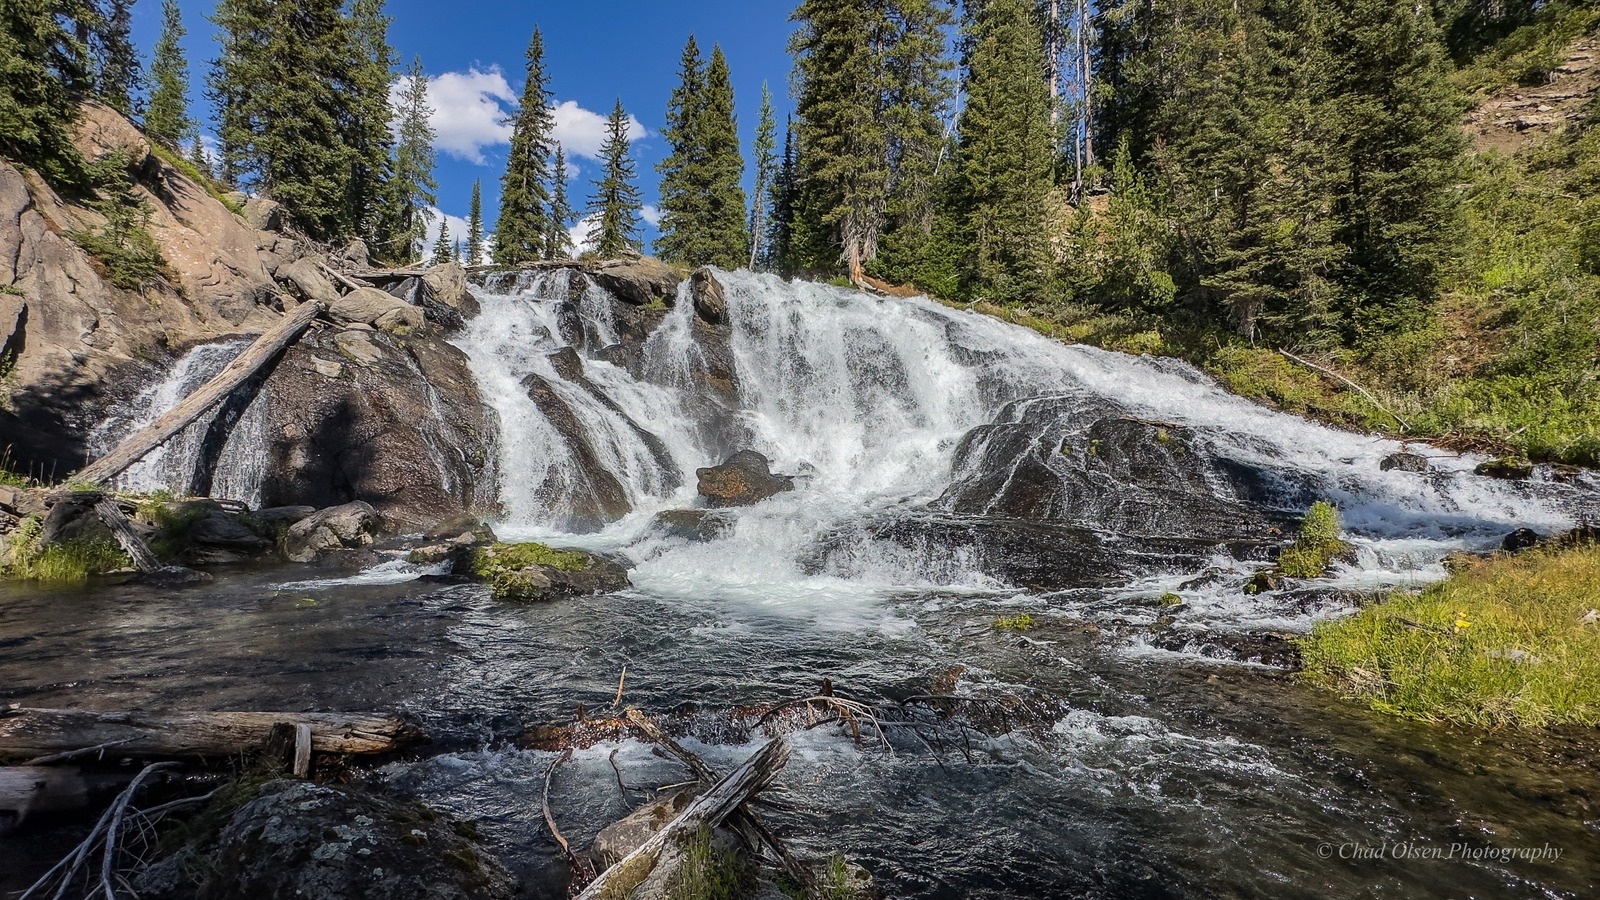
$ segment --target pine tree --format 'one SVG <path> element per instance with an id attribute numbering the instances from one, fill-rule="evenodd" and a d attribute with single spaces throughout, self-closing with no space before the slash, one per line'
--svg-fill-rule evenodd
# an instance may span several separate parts
<path id="1" fill-rule="evenodd" d="M 440 212 L 440 230 L 433 249 L 431 265 L 441 265 L 453 261 L 453 243 L 449 235 L 448 219 Z"/>
<path id="2" fill-rule="evenodd" d="M 545 70 L 542 34 L 536 27 L 526 52 L 527 74 L 519 111 L 514 121 L 506 171 L 502 180 L 501 206 L 495 232 L 495 259 L 499 265 L 513 265 L 541 258 L 550 229 L 549 194 L 547 187 L 554 120 L 550 105 L 551 95 Z"/>
<path id="3" fill-rule="evenodd" d="M 436 157 L 434 146 L 435 133 L 431 123 L 432 109 L 428 97 L 428 80 L 419 57 L 414 57 L 405 77 L 405 86 L 400 98 L 393 175 L 389 182 L 388 242 L 378 250 L 383 256 L 402 262 L 413 259 L 424 250 L 428 210 L 437 204 L 437 184 L 433 176 Z"/>
<path id="4" fill-rule="evenodd" d="M 763 245 L 766 230 L 769 225 L 767 211 L 770 207 L 774 186 L 774 180 L 778 174 L 779 159 L 776 153 L 776 129 L 769 88 L 764 81 L 762 88 L 762 99 L 754 148 L 756 179 L 751 201 L 749 232 L 750 238 L 749 269 L 756 270 L 763 260 Z"/>
<path id="5" fill-rule="evenodd" d="M 1038 25 L 1026 0 L 985 0 L 979 14 L 967 23 L 972 44 L 968 85 L 969 99 L 959 124 L 959 173 L 960 221 L 971 253 L 963 284 L 969 295 L 1012 300 L 1033 297 L 1042 286 L 1049 260 L 1046 231 L 1046 204 L 1051 187 L 1054 157 L 1047 85 L 1039 76 L 1042 51 Z"/>
<path id="6" fill-rule="evenodd" d="M 792 122 L 786 122 L 784 151 L 776 170 L 771 188 L 771 222 L 768 228 L 767 248 L 764 265 L 767 269 L 786 276 L 792 276 L 798 267 L 794 256 L 793 237 L 793 226 L 797 203 L 796 160 Z"/>
<path id="7" fill-rule="evenodd" d="M 150 71 L 153 89 L 144 117 L 144 129 L 150 137 L 173 148 L 194 133 L 197 128 L 188 113 L 187 102 L 188 80 L 188 64 L 180 43 L 186 34 L 177 0 L 163 0 L 163 26 L 155 47 Z"/>
<path id="8" fill-rule="evenodd" d="M 81 185 L 85 172 L 83 162 L 72 142 L 68 129 L 76 117 L 74 86 L 81 88 L 88 75 L 87 50 L 71 29 L 75 13 L 87 19 L 91 11 L 78 5 L 54 0 L 6 0 L 0 4 L 0 155 L 40 170 L 58 189 Z"/>
<path id="9" fill-rule="evenodd" d="M 96 92 L 101 101 L 126 116 L 134 113 L 133 98 L 142 81 L 140 61 L 131 39 L 131 11 L 135 0 L 109 0 L 109 8 L 99 28 L 95 29 L 95 52 L 97 65 Z"/>
<path id="10" fill-rule="evenodd" d="M 390 20 L 383 12 L 384 0 L 354 0 L 350 17 L 352 59 L 351 64 L 352 110 L 345 129 L 353 164 L 346 192 L 349 219 L 372 246 L 393 245 L 394 235 L 390 233 L 385 210 L 389 197 L 388 183 L 393 174 L 395 138 L 390 126 L 396 114 L 389 104 L 397 56 L 388 43 L 387 33 Z"/>
<path id="11" fill-rule="evenodd" d="M 557 142 L 555 153 L 552 182 L 550 216 L 551 221 L 545 247 L 545 256 L 549 259 L 568 259 L 574 257 L 577 249 L 573 246 L 569 227 L 575 215 L 568 197 L 568 171 L 563 147 Z"/>
<path id="12" fill-rule="evenodd" d="M 482 215 L 481 180 L 475 180 L 471 198 L 468 222 L 468 230 L 465 259 L 468 265 L 477 265 L 483 263 L 484 237 L 484 225 Z"/>
<path id="13" fill-rule="evenodd" d="M 692 265 L 711 265 L 731 270 L 745 264 L 750 240 L 745 226 L 746 198 L 742 185 L 744 162 L 738 136 L 730 74 L 721 46 L 714 46 L 706 74 L 705 102 L 697 131 L 703 162 L 703 218 L 698 227 L 704 243 L 688 261 Z"/>
<path id="14" fill-rule="evenodd" d="M 659 182 L 660 233 L 654 244 L 655 253 L 665 261 L 687 265 L 703 250 L 698 230 L 706 220 L 705 199 L 699 185 L 703 154 L 699 123 L 706 93 L 706 75 L 695 37 L 691 33 L 680 58 L 679 83 L 670 96 L 662 134 L 671 152 L 658 164 Z"/>
<path id="15" fill-rule="evenodd" d="M 945 149 L 944 116 L 954 91 L 950 71 L 953 65 L 946 51 L 945 31 L 952 23 L 952 13 L 944 0 L 896 0 L 897 33 L 884 58 L 887 93 L 885 117 L 891 178 L 885 203 L 885 230 L 879 248 L 880 262 L 874 268 L 893 281 L 914 281 L 934 225 L 936 177 L 941 152 Z"/>
<path id="16" fill-rule="evenodd" d="M 602 175 L 595 183 L 595 189 L 588 212 L 596 216 L 586 239 L 596 255 L 604 259 L 618 258 L 636 247 L 640 207 L 639 192 L 634 180 L 636 175 L 634 162 L 631 157 L 628 133 L 630 122 L 619 98 L 607 122 L 607 136 L 601 151 Z"/>
<path id="17" fill-rule="evenodd" d="M 800 24 L 789 45 L 795 59 L 794 80 L 797 103 L 799 197 L 793 222 L 794 250 L 800 268 L 826 270 L 841 261 L 852 279 L 860 279 L 865 263 L 876 255 L 889 181 L 888 138 L 883 115 L 886 90 L 882 50 L 889 44 L 890 23 L 882 2 L 854 0 L 804 0 L 791 18 Z"/>
<path id="18" fill-rule="evenodd" d="M 190 161 L 194 164 L 197 169 L 209 178 L 216 178 L 216 173 L 215 161 L 208 154 L 205 147 L 203 137 L 197 125 L 192 124 L 188 133 Z"/>

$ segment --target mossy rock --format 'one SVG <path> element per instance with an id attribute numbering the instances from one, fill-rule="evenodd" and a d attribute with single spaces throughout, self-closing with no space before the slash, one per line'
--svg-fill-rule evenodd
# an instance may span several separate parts
<path id="1" fill-rule="evenodd" d="M 1477 475 L 1509 480 L 1525 480 L 1533 475 L 1533 464 L 1525 458 L 1513 457 L 1503 457 L 1485 461 L 1477 465 L 1473 471 Z"/>
<path id="2" fill-rule="evenodd" d="M 494 597 L 504 600 L 531 601 L 559 599 L 566 597 L 615 591 L 629 586 L 626 571 L 614 562 L 598 556 L 579 551 L 555 549 L 540 543 L 497 543 L 464 548 L 455 567 L 456 572 L 488 584 Z"/>

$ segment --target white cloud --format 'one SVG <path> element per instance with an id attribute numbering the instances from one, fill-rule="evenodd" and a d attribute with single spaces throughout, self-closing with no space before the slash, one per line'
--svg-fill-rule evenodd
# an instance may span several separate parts
<path id="1" fill-rule="evenodd" d="M 554 135 L 564 148 L 569 156 L 580 156 L 598 160 L 601 148 L 605 139 L 608 116 L 582 108 L 574 101 L 568 100 L 557 104 L 553 110 L 555 121 Z M 649 134 L 640 121 L 630 114 L 628 118 L 628 137 L 630 141 L 638 141 Z"/>
<path id="2" fill-rule="evenodd" d="M 595 213 L 585 217 L 568 229 L 570 238 L 576 254 L 580 255 L 593 249 L 593 245 L 589 242 L 588 237 L 591 229 L 599 219 L 599 214 Z"/>
<path id="3" fill-rule="evenodd" d="M 451 242 L 458 242 L 464 245 L 468 234 L 469 226 L 466 219 L 444 213 L 436 207 L 429 207 L 427 211 L 427 232 L 423 252 L 424 258 L 431 261 L 434 247 L 438 239 L 443 221 L 448 223 Z"/>
<path id="4" fill-rule="evenodd" d="M 435 147 L 443 152 L 472 163 L 484 164 L 484 148 L 509 143 L 513 128 L 505 122 L 516 106 L 517 96 L 496 66 L 484 71 L 473 68 L 465 72 L 449 72 L 429 78 L 428 102 L 433 111 L 430 122 L 436 134 Z M 400 78 L 391 91 L 391 105 L 398 107 L 400 99 L 409 83 L 409 79 Z"/>
<path id="5" fill-rule="evenodd" d="M 641 217 L 653 227 L 659 227 L 661 216 L 660 210 L 655 206 L 646 204 L 641 208 Z"/>

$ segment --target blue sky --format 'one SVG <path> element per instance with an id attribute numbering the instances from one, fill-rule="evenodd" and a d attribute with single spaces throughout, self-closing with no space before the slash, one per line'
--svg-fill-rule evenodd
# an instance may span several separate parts
<path id="1" fill-rule="evenodd" d="M 525 50 L 535 23 L 543 30 L 560 136 L 577 170 L 570 185 L 575 206 L 586 202 L 597 167 L 589 156 L 599 148 L 599 128 L 618 97 L 646 133 L 634 145 L 643 200 L 652 206 L 657 200 L 655 165 L 667 152 L 659 133 L 685 39 L 693 32 L 706 55 L 714 43 L 721 43 L 733 76 L 739 127 L 747 156 L 746 188 L 754 180 L 748 164 L 763 80 L 770 84 L 780 127 L 792 104 L 788 91 L 791 0 L 692 0 L 686 3 L 643 0 L 590 0 L 586 2 L 511 2 L 507 0 L 389 0 L 390 40 L 405 66 L 417 54 L 429 76 L 438 136 L 439 207 L 453 219 L 466 216 L 473 180 L 482 178 L 485 216 L 491 223 L 497 211 L 507 129 L 495 124 L 512 107 L 522 88 Z M 212 131 L 203 78 L 216 51 L 211 0 L 179 0 L 188 34 L 184 44 L 191 66 L 191 111 Z M 139 0 L 134 9 L 134 38 L 147 62 L 161 23 L 160 0 Z M 451 220 L 452 235 L 462 236 L 459 223 Z M 654 229 L 645 224 L 646 240 L 654 238 Z"/>

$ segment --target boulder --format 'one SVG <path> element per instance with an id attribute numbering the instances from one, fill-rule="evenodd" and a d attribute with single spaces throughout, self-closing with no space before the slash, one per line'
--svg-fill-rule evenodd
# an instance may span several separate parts
<path id="1" fill-rule="evenodd" d="M 213 582 L 213 576 L 208 573 L 182 566 L 172 565 L 158 568 L 151 572 L 138 574 L 128 582 L 152 587 L 167 588 L 188 587 Z"/>
<path id="2" fill-rule="evenodd" d="M 1264 569 L 1255 573 L 1245 585 L 1244 592 L 1248 595 L 1252 595 L 1283 590 L 1287 585 L 1287 581 L 1282 573 L 1274 569 Z"/>
<path id="3" fill-rule="evenodd" d="M 468 288 L 464 269 L 459 263 L 451 262 L 430 267 L 422 276 L 422 280 L 436 301 L 450 308 L 459 310 L 472 299 Z"/>
<path id="4" fill-rule="evenodd" d="M 190 868 L 207 873 L 198 893 L 199 900 L 247 897 L 274 900 L 297 898 L 333 898 L 351 900 L 509 900 L 517 895 L 516 881 L 476 838 L 474 827 L 453 821 L 419 804 L 402 802 L 352 788 L 278 779 L 264 785 L 257 796 L 236 811 L 221 832 L 207 861 Z"/>
<path id="5" fill-rule="evenodd" d="M 335 267 L 347 270 L 364 270 L 370 268 L 370 255 L 368 247 L 362 239 L 358 238 L 353 240 L 335 256 Z"/>
<path id="6" fill-rule="evenodd" d="M 378 513 L 369 503 L 356 501 L 335 507 L 324 509 L 295 523 L 285 532 L 282 548 L 285 556 L 293 562 L 311 562 L 322 553 L 363 547 L 371 544 L 379 523 Z"/>
<path id="7" fill-rule="evenodd" d="M 278 231 L 283 227 L 284 215 L 281 205 L 273 200 L 258 196 L 249 198 L 243 205 L 243 217 L 252 227 L 259 231 Z"/>
<path id="8" fill-rule="evenodd" d="M 722 511 L 706 509 L 682 509 L 659 512 L 651 522 L 651 532 L 693 542 L 707 542 L 722 534 L 734 525 L 734 520 L 730 514 Z"/>
<path id="9" fill-rule="evenodd" d="M 793 488 L 793 476 L 771 474 L 769 459 L 753 450 L 742 450 L 732 455 L 720 465 L 697 469 L 698 492 L 713 508 L 751 505 Z"/>
<path id="10" fill-rule="evenodd" d="M 1524 527 L 1517 529 L 1505 536 L 1501 544 L 1501 550 L 1508 553 L 1515 553 L 1538 546 L 1543 540 L 1542 536 L 1533 530 Z"/>
<path id="11" fill-rule="evenodd" d="M 591 845 L 589 856 L 598 873 L 615 864 L 642 845 L 681 813 L 700 792 L 695 786 L 672 791 L 634 809 L 626 816 L 604 827 L 595 837 Z"/>
<path id="12" fill-rule="evenodd" d="M 393 331 L 403 325 L 412 328 L 421 328 L 424 318 L 422 311 L 379 289 L 367 287 L 362 287 L 340 298 L 329 307 L 328 317 L 337 324 L 359 324 L 372 325 L 380 330 Z"/>
<path id="13" fill-rule="evenodd" d="M 1383 458 L 1380 462 L 1380 471 L 1396 470 L 1413 473 L 1426 473 L 1430 471 L 1431 465 L 1426 457 L 1406 452 L 1394 452 Z"/>
<path id="14" fill-rule="evenodd" d="M 722 325 L 726 323 L 726 304 L 723 286 L 709 267 L 703 267 L 693 272 L 690 289 L 696 315 L 710 325 Z"/>
<path id="15" fill-rule="evenodd" d="M 323 272 L 315 259 L 308 257 L 304 257 L 279 266 L 273 277 L 288 284 L 292 292 L 301 300 L 321 302 L 331 307 L 340 301 L 341 296 L 334 284 Z"/>
<path id="16" fill-rule="evenodd" d="M 1502 457 L 1479 463 L 1474 470 L 1474 474 L 1506 480 L 1524 480 L 1530 478 L 1533 472 L 1533 464 L 1526 459 L 1517 457 Z"/>
<path id="17" fill-rule="evenodd" d="M 630 584 L 625 570 L 614 562 L 595 555 L 573 550 L 558 550 L 539 543 L 497 544 L 463 547 L 457 556 L 454 568 L 457 574 L 467 575 L 490 586 L 493 597 L 504 600 L 531 601 L 552 600 L 581 595 L 612 592 L 626 588 Z"/>
<path id="18" fill-rule="evenodd" d="M 675 298 L 678 286 L 683 279 L 671 266 L 655 258 L 646 257 L 638 259 L 605 261 L 596 265 L 586 273 L 592 281 L 626 303 L 643 306 L 656 302 L 672 303 Z"/>
<path id="19" fill-rule="evenodd" d="M 383 355 L 382 350 L 374 344 L 370 332 L 350 330 L 338 333 L 333 339 L 336 347 L 340 353 L 358 363 L 369 364 L 377 362 Z M 332 373 L 320 362 L 318 357 L 313 357 L 312 366 L 318 374 L 328 378 L 337 378 L 342 372 Z"/>

